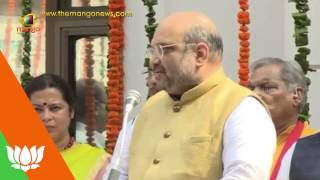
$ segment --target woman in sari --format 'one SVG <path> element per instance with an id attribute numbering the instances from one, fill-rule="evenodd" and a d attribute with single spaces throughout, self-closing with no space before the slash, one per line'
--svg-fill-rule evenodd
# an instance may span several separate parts
<path id="1" fill-rule="evenodd" d="M 108 155 L 103 149 L 93 147 L 87 144 L 83 144 L 77 143 L 72 132 L 74 121 L 74 114 L 75 98 L 67 82 L 58 76 L 50 74 L 44 74 L 35 78 L 25 87 L 25 91 L 35 109 L 39 115 L 54 142 L 59 150 L 67 165 L 74 176 L 78 180 L 95 179 L 104 165 Z"/>

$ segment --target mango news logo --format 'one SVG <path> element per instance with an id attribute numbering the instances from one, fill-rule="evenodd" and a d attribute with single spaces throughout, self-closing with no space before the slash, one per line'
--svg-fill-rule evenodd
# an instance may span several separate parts
<path id="1" fill-rule="evenodd" d="M 22 24 L 22 26 L 21 27 L 17 27 L 17 32 L 20 33 L 30 32 L 33 33 L 40 31 L 40 28 L 36 26 L 32 26 L 37 23 L 38 19 L 36 15 L 32 13 L 29 14 L 25 15 L 26 16 L 21 16 L 19 20 L 20 24 Z"/>
<path id="2" fill-rule="evenodd" d="M 22 171 L 26 172 L 31 169 L 35 169 L 41 166 L 38 164 L 41 162 L 43 158 L 43 154 L 45 146 L 41 146 L 40 148 L 36 149 L 36 146 L 31 147 L 30 150 L 25 146 L 24 146 L 22 150 L 17 145 L 13 150 L 10 146 L 6 146 L 7 150 L 7 153 L 9 161 L 12 163 L 11 167 L 15 167 L 13 168 L 24 170 Z"/>

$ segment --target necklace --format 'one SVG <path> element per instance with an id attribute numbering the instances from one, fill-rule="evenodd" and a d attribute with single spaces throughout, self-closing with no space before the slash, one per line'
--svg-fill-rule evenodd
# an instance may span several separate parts
<path id="1" fill-rule="evenodd" d="M 70 137 L 70 139 L 68 143 L 63 149 L 65 150 L 71 148 L 75 142 L 75 138 L 74 137 Z"/>

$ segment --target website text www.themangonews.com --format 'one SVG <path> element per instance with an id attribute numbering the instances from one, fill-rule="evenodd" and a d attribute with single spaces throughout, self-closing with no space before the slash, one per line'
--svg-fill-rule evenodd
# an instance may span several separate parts
<path id="1" fill-rule="evenodd" d="M 40 16 L 55 17 L 85 17 L 89 18 L 94 17 L 132 17 L 133 15 L 133 13 L 132 12 L 118 11 L 114 12 L 108 11 L 99 11 L 101 12 L 96 11 L 92 12 L 84 11 L 62 11 L 58 10 L 60 11 L 45 11 L 40 13 Z"/>

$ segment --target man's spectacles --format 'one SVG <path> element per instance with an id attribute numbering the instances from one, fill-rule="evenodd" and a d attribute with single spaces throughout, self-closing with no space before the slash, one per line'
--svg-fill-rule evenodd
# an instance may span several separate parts
<path id="1" fill-rule="evenodd" d="M 170 48 L 178 45 L 179 43 L 172 43 L 174 44 L 162 45 L 155 45 L 157 46 L 147 48 L 146 54 L 148 58 L 153 59 L 157 58 L 162 59 L 163 57 L 166 53 L 165 49 L 168 48 Z M 180 43 L 183 44 L 187 46 L 188 45 L 193 45 L 196 43 Z"/>
<path id="2" fill-rule="evenodd" d="M 153 76 L 159 76 L 157 75 L 161 72 L 154 71 L 153 69 L 148 69 L 148 70 L 141 73 L 146 76 L 145 77 L 145 78 L 149 78 Z"/>

